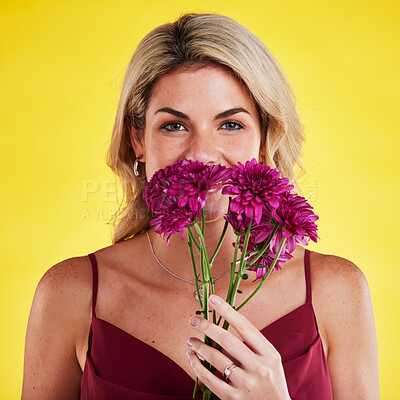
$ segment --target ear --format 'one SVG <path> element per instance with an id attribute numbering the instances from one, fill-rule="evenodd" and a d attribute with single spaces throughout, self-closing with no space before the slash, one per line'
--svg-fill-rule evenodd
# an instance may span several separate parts
<path id="1" fill-rule="evenodd" d="M 130 136 L 131 143 L 136 155 L 136 157 L 138 157 L 142 154 L 141 162 L 146 162 L 145 151 L 145 147 L 144 134 L 142 130 L 135 129 L 135 128 L 130 125 L 128 125 Z"/>

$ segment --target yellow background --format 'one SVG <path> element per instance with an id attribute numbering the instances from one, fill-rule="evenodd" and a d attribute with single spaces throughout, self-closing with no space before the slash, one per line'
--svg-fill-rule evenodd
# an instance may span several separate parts
<path id="1" fill-rule="evenodd" d="M 87 254 L 110 243 L 110 228 L 106 222 L 115 210 L 117 196 L 113 179 L 104 162 L 124 70 L 140 38 L 156 25 L 174 20 L 182 12 L 215 12 L 228 15 L 242 23 L 262 39 L 279 60 L 293 85 L 307 136 L 303 159 L 309 174 L 302 179 L 303 194 L 308 197 L 320 216 L 319 228 L 320 243 L 312 248 L 322 252 L 338 254 L 353 261 L 363 270 L 369 281 L 375 311 L 380 359 L 381 399 L 400 399 L 398 379 L 400 356 L 398 340 L 400 296 L 397 235 L 400 222 L 398 204 L 400 83 L 399 76 L 399 3 L 395 1 L 347 1 L 323 2 L 307 0 L 279 1 L 228 0 L 222 1 L 153 0 L 149 2 L 127 1 L 13 1 L 1 1 L 0 9 L 1 141 L 1 205 L 0 350 L 0 399 L 19 399 L 22 377 L 24 336 L 31 302 L 36 284 L 47 268 L 64 258 Z"/>

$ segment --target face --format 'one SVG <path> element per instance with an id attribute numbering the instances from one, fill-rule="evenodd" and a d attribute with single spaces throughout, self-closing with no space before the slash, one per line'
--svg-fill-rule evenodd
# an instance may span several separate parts
<path id="1" fill-rule="evenodd" d="M 141 141 L 138 140 L 139 132 L 131 130 L 131 140 L 137 156 L 143 154 L 141 161 L 146 163 L 146 175 L 149 179 L 157 170 L 182 159 L 198 160 L 206 164 L 220 164 L 228 166 L 254 158 L 258 159 L 261 140 L 259 117 L 253 101 L 236 78 L 228 71 L 220 67 L 204 67 L 196 70 L 186 70 L 164 76 L 155 84 L 146 114 L 146 124 Z"/>

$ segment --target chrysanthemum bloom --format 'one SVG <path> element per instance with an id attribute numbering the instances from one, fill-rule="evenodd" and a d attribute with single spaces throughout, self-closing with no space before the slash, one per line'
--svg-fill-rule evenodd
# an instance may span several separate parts
<path id="1" fill-rule="evenodd" d="M 270 208 L 265 203 L 262 208 L 262 213 L 261 218 L 259 223 L 254 223 L 251 229 L 251 235 L 253 239 L 254 243 L 259 244 L 264 243 L 268 240 L 276 224 L 273 218 L 273 214 L 271 212 Z"/>
<path id="2" fill-rule="evenodd" d="M 254 222 L 251 218 L 246 217 L 245 213 L 232 213 L 231 224 L 235 229 L 236 226 L 247 229 L 249 223 L 245 224 L 242 223 L 241 220 L 253 222 L 251 227 L 248 248 L 248 252 L 253 250 L 256 248 L 261 249 L 265 244 L 271 235 L 275 227 L 276 223 L 272 216 L 271 212 L 268 207 L 264 204 L 262 208 L 262 214 L 261 219 L 259 223 Z M 244 242 L 243 236 L 240 240 L 240 250 L 242 250 Z"/>
<path id="3" fill-rule="evenodd" d="M 260 259 L 258 259 L 255 264 L 258 265 L 263 265 L 266 267 L 252 267 L 248 268 L 248 270 L 256 272 L 256 276 L 255 280 L 263 278 L 269 271 L 271 267 L 276 256 L 277 252 L 273 252 L 269 247 Z M 286 252 L 282 251 L 280 254 L 274 267 L 274 270 L 282 269 L 280 263 L 284 263 L 291 259 L 293 256 Z M 251 256 L 248 260 L 249 263 L 256 256 Z"/>
<path id="4" fill-rule="evenodd" d="M 157 171 L 156 171 L 150 180 L 146 185 L 143 192 L 143 196 L 149 209 L 155 214 L 158 214 L 163 212 L 171 206 L 176 200 L 172 198 L 166 191 L 174 184 L 174 179 L 180 168 L 185 166 L 189 162 L 186 160 L 182 160 Z"/>
<path id="5" fill-rule="evenodd" d="M 265 267 L 251 267 L 247 269 L 256 272 L 256 279 L 263 278 L 268 272 L 279 249 L 283 236 L 281 227 L 279 227 L 274 234 L 270 241 L 269 245 L 260 258 L 256 261 L 255 265 L 264 265 Z M 272 233 L 274 226 L 273 222 L 268 223 L 265 220 L 263 226 L 259 225 L 255 225 L 255 230 L 251 229 L 251 232 L 247 249 L 247 255 L 253 252 L 257 253 L 249 257 L 247 261 L 249 264 L 262 249 Z M 281 263 L 285 263 L 292 258 L 291 252 L 287 251 L 287 246 L 286 243 L 282 248 L 274 268 L 276 270 L 281 269 Z M 244 241 L 242 236 L 241 238 L 239 247 L 242 251 Z"/>
<path id="6" fill-rule="evenodd" d="M 184 207 L 187 203 L 193 211 L 197 211 L 205 206 L 208 191 L 217 190 L 224 182 L 228 180 L 232 173 L 232 169 L 226 167 L 219 164 L 217 165 L 206 165 L 198 161 L 187 161 L 187 163 L 179 169 L 177 173 L 174 177 L 172 186 L 166 190 L 167 195 L 178 196 L 179 200 L 178 205 Z"/>
<path id="7" fill-rule="evenodd" d="M 280 263 L 288 261 L 292 257 L 291 253 L 295 250 L 297 244 L 307 245 L 309 240 L 317 241 L 317 226 L 314 222 L 319 218 L 313 212 L 311 207 L 304 198 L 296 194 L 284 193 L 277 209 L 273 210 L 269 216 L 268 211 L 264 208 L 261 224 L 253 226 L 251 231 L 252 237 L 250 242 L 249 251 L 260 249 L 269 236 L 272 231 L 274 222 L 271 217 L 273 217 L 280 226 L 276 231 L 270 243 L 268 250 L 256 263 L 267 266 L 264 268 L 248 268 L 256 272 L 256 279 L 262 278 L 268 271 L 279 249 L 282 239 L 287 238 L 282 248 L 274 269 L 280 269 Z M 248 257 L 250 261 L 254 257 Z M 270 219 L 271 225 L 268 224 Z"/>
<path id="8" fill-rule="evenodd" d="M 168 245 L 170 245 L 170 236 L 178 232 L 183 240 L 183 230 L 192 224 L 196 218 L 199 218 L 201 213 L 200 211 L 196 212 L 192 211 L 188 206 L 183 207 L 179 206 L 177 201 L 171 205 L 164 213 L 160 213 L 154 218 L 150 221 L 150 225 L 155 227 L 155 232 L 162 234 Z"/>
<path id="9" fill-rule="evenodd" d="M 307 246 L 309 238 L 315 242 L 317 242 L 318 237 L 317 232 L 317 226 L 315 222 L 319 217 L 312 212 L 313 207 L 310 206 L 304 198 L 296 194 L 286 193 L 283 197 L 281 204 L 274 212 L 274 217 L 279 224 L 284 228 L 283 236 L 287 238 L 289 243 L 295 241 L 296 242 Z M 294 242 L 292 245 L 296 246 Z"/>
<path id="10" fill-rule="evenodd" d="M 223 188 L 222 193 L 228 195 L 235 196 L 231 203 L 231 211 L 240 213 L 244 212 L 247 217 L 253 216 L 255 222 L 258 223 L 261 221 L 263 205 L 267 205 L 271 210 L 277 208 L 282 194 L 291 190 L 293 186 L 288 184 L 288 178 L 281 178 L 279 173 L 276 169 L 272 169 L 268 166 L 257 162 L 254 157 L 251 161 L 247 161 L 245 165 L 239 163 L 233 167 L 234 171 L 226 186 Z"/>
<path id="11" fill-rule="evenodd" d="M 229 178 L 232 170 L 220 165 L 206 165 L 200 162 L 194 162 L 187 160 L 181 160 L 156 172 L 146 186 L 143 195 L 149 208 L 155 216 L 149 225 L 156 226 L 155 231 L 163 236 L 167 239 L 167 243 L 170 244 L 169 239 L 172 234 L 179 232 L 183 239 L 183 230 L 194 222 L 194 220 L 201 217 L 201 210 L 204 206 L 209 191 L 216 188 Z"/>
<path id="12" fill-rule="evenodd" d="M 250 217 L 246 216 L 245 212 L 239 213 L 232 212 L 231 208 L 225 218 L 232 226 L 236 234 L 242 235 L 239 242 L 239 249 L 243 252 L 244 238 L 244 234 L 251 222 L 252 224 L 249 237 L 247 253 L 255 249 L 256 246 L 261 249 L 270 236 L 274 228 L 274 222 L 273 224 L 271 213 L 268 208 L 264 205 L 262 209 L 262 214 L 261 221 L 257 223 Z M 234 247 L 235 243 L 233 243 Z"/>
<path id="13" fill-rule="evenodd" d="M 243 211 L 242 213 L 232 212 L 230 208 L 228 212 L 225 216 L 224 215 L 225 220 L 231 225 L 236 235 L 243 235 L 252 221 L 252 217 L 247 217 Z"/>
<path id="14" fill-rule="evenodd" d="M 251 228 L 247 250 L 247 254 L 254 252 L 259 253 L 271 236 L 272 233 L 278 224 L 273 217 L 273 214 L 265 204 L 262 209 L 262 215 L 260 223 L 254 223 Z M 256 262 L 257 265 L 263 265 L 266 267 L 250 267 L 249 270 L 256 272 L 256 279 L 260 279 L 267 274 L 279 249 L 283 235 L 282 227 L 278 226 L 267 248 L 264 253 Z M 284 263 L 292 258 L 291 252 L 293 251 L 296 245 L 294 240 L 294 246 L 292 246 L 286 242 L 283 246 L 274 268 L 275 269 L 281 269 L 281 263 Z M 240 237 L 239 247 L 243 251 L 244 237 Z M 253 255 L 248 258 L 248 264 L 254 259 L 255 255 Z"/>

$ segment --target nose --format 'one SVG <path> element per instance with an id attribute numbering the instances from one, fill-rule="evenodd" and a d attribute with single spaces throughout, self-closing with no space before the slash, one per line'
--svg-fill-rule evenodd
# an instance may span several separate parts
<path id="1" fill-rule="evenodd" d="M 213 164 L 217 163 L 218 157 L 218 150 L 216 141 L 212 131 L 200 130 L 194 133 L 188 140 L 189 141 L 185 158 L 194 161 L 199 161 L 205 164 Z"/>

